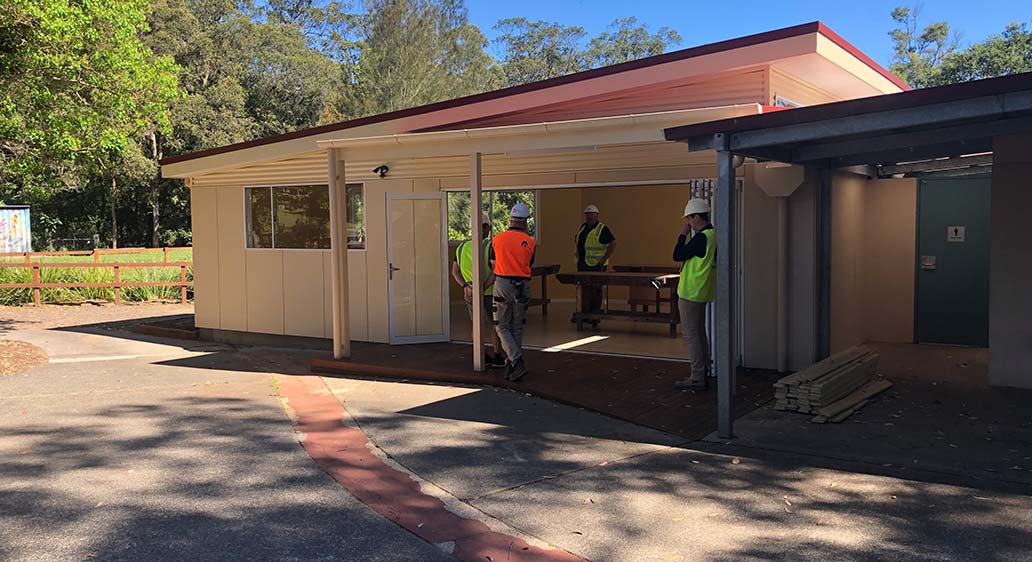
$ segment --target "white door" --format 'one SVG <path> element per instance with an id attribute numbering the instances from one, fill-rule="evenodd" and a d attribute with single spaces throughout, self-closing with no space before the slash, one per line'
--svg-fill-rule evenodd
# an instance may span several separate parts
<path id="1" fill-rule="evenodd" d="M 390 344 L 446 342 L 449 338 L 447 214 L 445 193 L 387 193 L 389 308 Z"/>

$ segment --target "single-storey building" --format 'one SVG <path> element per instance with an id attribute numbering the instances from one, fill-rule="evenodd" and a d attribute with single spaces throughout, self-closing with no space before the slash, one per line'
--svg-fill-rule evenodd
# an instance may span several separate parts
<path id="1" fill-rule="evenodd" d="M 671 266 L 670 249 L 682 222 L 680 210 L 693 194 L 719 200 L 717 151 L 694 152 L 664 136 L 664 131 L 690 124 L 798 112 L 797 108 L 903 92 L 908 86 L 821 23 L 812 23 L 674 52 L 540 82 L 164 159 L 162 175 L 185 180 L 192 193 L 196 325 L 211 338 L 233 339 L 266 335 L 332 339 L 336 356 L 347 356 L 350 341 L 393 343 L 482 340 L 478 327 L 472 329 L 447 270 L 457 240 L 477 237 L 469 210 L 481 207 L 495 215 L 515 199 L 531 204 L 539 263 L 574 270 L 574 242 L 585 205 L 595 204 L 620 242 L 613 263 L 631 266 Z M 747 367 L 785 371 L 804 367 L 828 352 L 866 339 L 914 341 L 915 253 L 918 181 L 834 171 L 837 182 L 862 188 L 835 199 L 831 249 L 836 266 L 829 296 L 821 292 L 821 215 L 812 173 L 752 153 L 746 158 L 729 159 L 735 204 L 725 225 L 734 225 L 732 263 L 736 295 L 733 360 Z M 651 324 L 614 322 L 609 333 L 585 338 L 568 322 L 575 290 L 547 275 L 538 289 L 552 304 L 532 312 L 525 341 L 529 344 L 587 351 L 683 358 L 679 342 Z M 607 297 L 615 305 L 633 300 L 629 290 L 613 287 Z"/>

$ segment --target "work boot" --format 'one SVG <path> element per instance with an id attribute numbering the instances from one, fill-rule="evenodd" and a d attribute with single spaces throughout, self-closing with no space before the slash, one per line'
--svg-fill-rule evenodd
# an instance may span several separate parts
<path id="1" fill-rule="evenodd" d="M 697 380 L 689 379 L 684 379 L 675 382 L 674 385 L 675 389 L 682 390 L 694 390 L 699 391 L 707 389 L 707 383 L 706 379 Z"/>
<path id="2" fill-rule="evenodd" d="M 495 353 L 486 355 L 486 363 L 488 368 L 493 368 L 493 369 L 506 367 L 507 363 L 507 360 L 504 354 Z"/>
<path id="3" fill-rule="evenodd" d="M 522 357 L 520 357 L 512 366 L 512 371 L 507 373 L 506 379 L 514 383 L 523 377 L 528 374 L 528 370 Z"/>

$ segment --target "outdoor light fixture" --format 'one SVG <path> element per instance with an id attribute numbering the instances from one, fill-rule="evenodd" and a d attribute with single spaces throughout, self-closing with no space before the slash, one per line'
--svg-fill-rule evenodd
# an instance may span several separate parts
<path id="1" fill-rule="evenodd" d="M 383 164 L 373 169 L 373 174 L 378 174 L 380 178 L 385 178 L 389 171 L 389 167 L 385 164 Z"/>

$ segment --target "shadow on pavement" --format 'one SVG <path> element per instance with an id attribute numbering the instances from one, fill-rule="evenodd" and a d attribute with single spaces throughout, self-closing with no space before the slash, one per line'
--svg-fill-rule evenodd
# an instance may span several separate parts
<path id="1" fill-rule="evenodd" d="M 0 560 L 206 561 L 395 560 L 446 560 L 435 548 L 407 535 L 339 490 L 304 454 L 290 434 L 288 422 L 278 407 L 251 399 L 215 396 L 175 398 L 87 409 L 27 423 L 6 423 L 0 446 L 6 451 L 0 458 Z"/>

